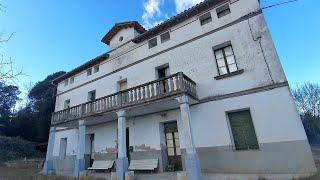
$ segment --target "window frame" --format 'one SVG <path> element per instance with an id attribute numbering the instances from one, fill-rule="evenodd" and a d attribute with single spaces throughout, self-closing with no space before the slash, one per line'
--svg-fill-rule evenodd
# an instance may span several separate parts
<path id="1" fill-rule="evenodd" d="M 231 14 L 231 11 L 230 6 L 227 2 L 227 4 L 225 4 L 217 8 L 216 7 L 216 12 L 218 19 L 223 17 L 229 14 Z M 229 13 L 225 14 L 223 14 L 227 11 L 229 11 Z"/>
<path id="2" fill-rule="evenodd" d="M 92 90 L 88 92 L 87 100 L 89 100 L 86 102 L 92 102 L 96 100 L 97 98 L 96 90 Z M 92 100 L 92 95 L 94 92 L 94 100 Z"/>
<path id="3" fill-rule="evenodd" d="M 70 99 L 66 99 L 64 102 L 64 109 L 69 109 L 71 106 L 70 107 L 71 101 Z M 68 104 L 68 108 L 67 106 Z"/>
<path id="4" fill-rule="evenodd" d="M 100 68 L 100 65 L 95 65 L 93 68 L 93 73 L 95 73 L 99 72 Z"/>
<path id="5" fill-rule="evenodd" d="M 219 45 L 213 47 L 212 50 L 213 48 L 213 53 L 215 60 L 218 72 L 218 75 L 221 76 L 222 76 L 234 73 L 238 71 L 239 71 L 239 69 L 236 57 L 235 58 L 235 53 L 233 49 L 233 47 L 230 41 L 223 43 Z M 227 57 L 224 50 L 224 49 L 228 47 L 230 46 L 232 51 L 236 67 L 237 70 L 232 72 L 230 72 L 229 67 L 229 65 L 227 61 Z M 220 51 L 218 50 L 222 50 L 223 56 L 224 61 L 227 72 L 226 74 L 221 74 L 220 71 L 218 63 L 218 60 L 216 56 L 216 51 Z"/>
<path id="6" fill-rule="evenodd" d="M 203 14 L 198 17 L 201 27 L 202 26 L 211 22 L 212 22 L 212 16 L 210 12 L 211 11 L 207 12 Z M 206 17 L 207 16 L 209 17 Z"/>
<path id="7" fill-rule="evenodd" d="M 229 134 L 232 146 L 233 151 L 258 151 L 262 150 L 259 148 L 261 147 L 259 142 L 260 142 L 258 137 L 254 121 L 253 120 L 253 116 L 251 112 L 252 112 L 250 108 L 243 108 L 239 109 L 227 111 L 225 113 L 226 118 L 229 132 Z M 232 113 L 242 112 L 243 111 L 249 111 L 250 116 L 252 123 L 256 138 L 258 146 L 258 148 L 256 149 L 249 149 L 251 148 L 245 149 L 236 149 L 234 138 L 230 121 L 229 114 Z"/>
<path id="8" fill-rule="evenodd" d="M 158 45 L 157 42 L 157 37 L 155 37 L 153 38 L 148 41 L 148 45 L 149 49 L 156 47 Z M 155 44 L 153 46 L 152 43 L 154 40 Z"/>
<path id="9" fill-rule="evenodd" d="M 117 82 L 117 90 L 119 91 L 123 91 L 127 89 L 129 89 L 128 84 L 127 78 L 125 78 Z M 126 87 L 127 86 L 125 89 L 121 90 L 121 85 L 122 83 L 126 83 Z"/>
<path id="10" fill-rule="evenodd" d="M 160 35 L 160 39 L 161 43 L 162 44 L 170 40 L 171 38 L 170 32 L 168 31 Z M 166 34 L 167 35 L 168 33 L 168 38 L 167 39 L 163 39 L 163 36 L 164 38 Z"/>
<path id="11" fill-rule="evenodd" d="M 64 86 L 68 86 L 69 84 L 69 79 L 65 79 L 64 82 Z"/>
<path id="12" fill-rule="evenodd" d="M 75 76 L 71 76 L 73 77 L 70 77 L 70 82 L 69 80 L 70 83 L 68 84 L 73 84 L 74 82 Z"/>
<path id="13" fill-rule="evenodd" d="M 87 76 L 91 76 L 92 74 L 92 68 L 91 68 L 87 69 L 86 73 L 87 71 Z"/>

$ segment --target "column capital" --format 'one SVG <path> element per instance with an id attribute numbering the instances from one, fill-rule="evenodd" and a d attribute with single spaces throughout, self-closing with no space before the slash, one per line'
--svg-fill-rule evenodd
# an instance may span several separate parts
<path id="1" fill-rule="evenodd" d="M 120 110 L 116 112 L 119 118 L 120 117 L 125 117 L 126 115 L 126 111 L 124 110 Z"/>
<path id="2" fill-rule="evenodd" d="M 79 120 L 78 123 L 79 121 L 79 126 L 85 126 L 86 124 L 85 120 Z"/>
<path id="3" fill-rule="evenodd" d="M 183 95 L 181 96 L 176 98 L 177 101 L 181 104 L 186 104 L 184 103 L 189 104 L 189 97 L 185 95 Z"/>
<path id="4" fill-rule="evenodd" d="M 51 126 L 50 129 L 49 133 L 50 132 L 56 132 L 56 127 L 55 126 Z"/>

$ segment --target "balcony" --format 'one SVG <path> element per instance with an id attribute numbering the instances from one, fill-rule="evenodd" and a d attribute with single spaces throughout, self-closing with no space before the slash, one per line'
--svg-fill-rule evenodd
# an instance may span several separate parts
<path id="1" fill-rule="evenodd" d="M 196 83 L 184 74 L 181 72 L 175 74 L 153 81 L 112 94 L 99 98 L 94 101 L 88 102 L 66 109 L 59 111 L 53 113 L 51 123 L 53 125 L 69 122 L 78 119 L 88 118 L 94 116 L 111 112 L 122 109 L 130 109 L 139 107 L 141 112 L 145 105 L 155 104 L 159 102 L 163 101 L 161 106 L 166 106 L 166 102 L 163 100 L 171 100 L 178 96 L 185 94 L 194 99 L 194 100 L 198 100 L 196 90 Z"/>

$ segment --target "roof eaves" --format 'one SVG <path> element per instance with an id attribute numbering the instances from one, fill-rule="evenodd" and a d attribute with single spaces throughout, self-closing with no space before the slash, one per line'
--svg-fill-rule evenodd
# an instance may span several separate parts
<path id="1" fill-rule="evenodd" d="M 214 6 L 228 0 L 206 0 L 202 2 L 201 2 L 190 8 L 172 17 L 160 24 L 152 28 L 145 32 L 146 33 L 141 34 L 133 39 L 131 40 L 135 43 L 138 43 L 143 41 L 153 36 L 153 34 L 158 34 L 181 22 L 182 21 L 183 21 L 194 15 L 199 14 L 199 12 L 201 12 L 209 9 Z"/>
<path id="2" fill-rule="evenodd" d="M 52 83 L 56 85 L 60 82 L 68 78 L 73 76 L 78 73 L 87 69 L 88 68 L 100 63 L 101 62 L 109 58 L 109 54 L 107 53 L 105 53 L 93 59 L 74 69 L 60 76 L 53 80 L 52 79 Z"/>

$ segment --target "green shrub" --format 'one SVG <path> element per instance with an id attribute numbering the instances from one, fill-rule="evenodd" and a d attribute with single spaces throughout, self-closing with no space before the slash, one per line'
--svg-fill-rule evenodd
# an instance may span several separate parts
<path id="1" fill-rule="evenodd" d="M 25 157 L 29 159 L 29 158 L 33 158 L 40 157 L 43 155 L 35 149 L 31 142 L 29 142 L 17 137 L 8 137 L 0 136 L 0 162 L 4 162 L 12 160 L 17 160 L 25 158 Z"/>

